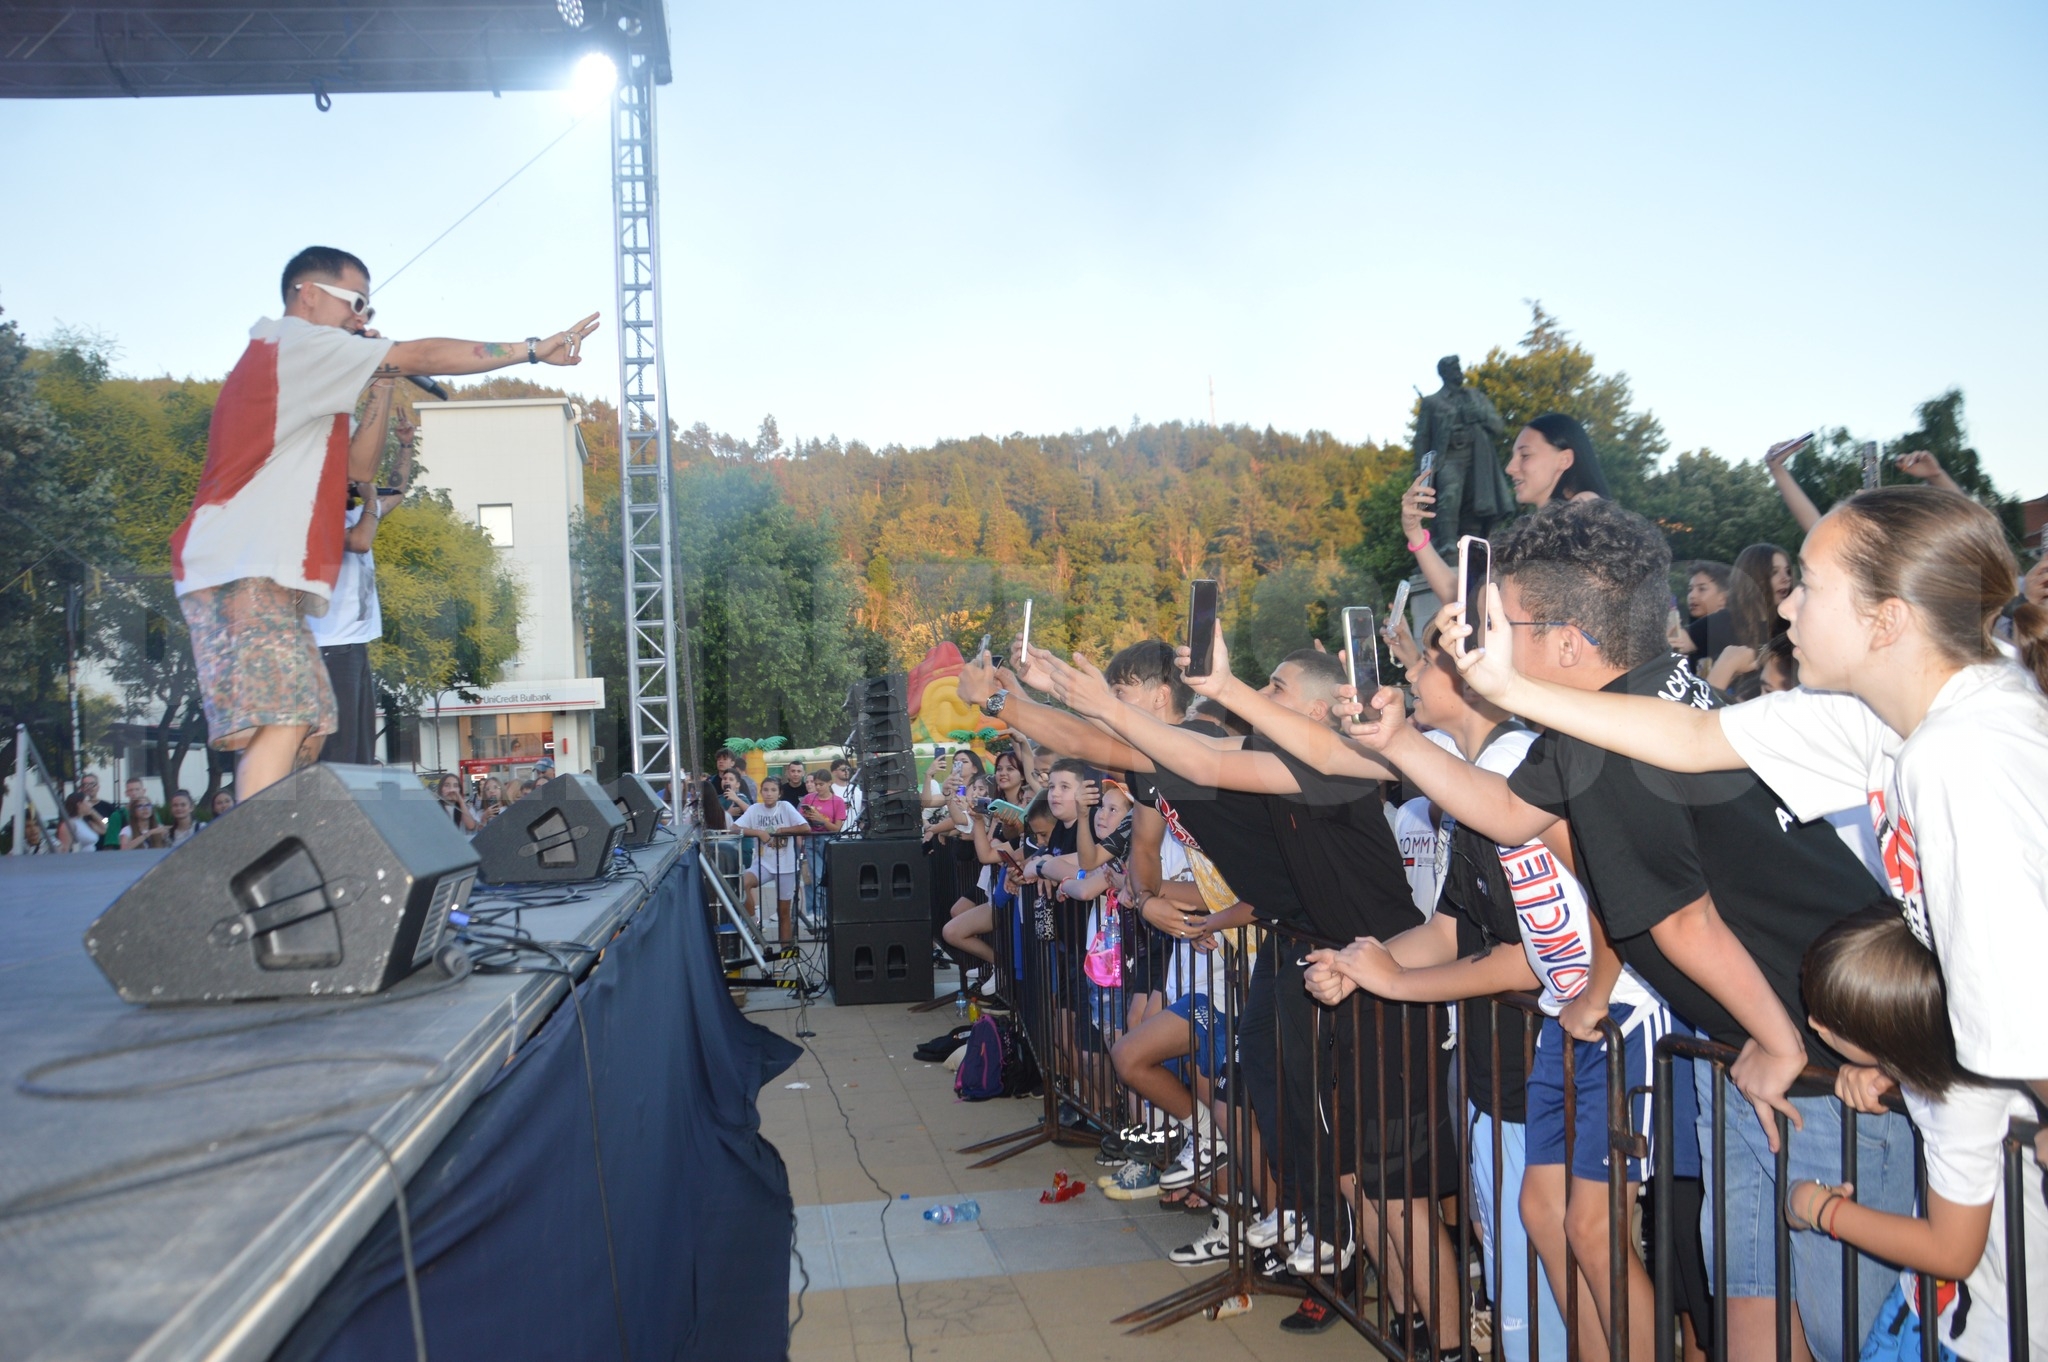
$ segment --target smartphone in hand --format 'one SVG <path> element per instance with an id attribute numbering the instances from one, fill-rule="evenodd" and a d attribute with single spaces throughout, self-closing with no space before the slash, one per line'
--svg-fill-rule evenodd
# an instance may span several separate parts
<path id="1" fill-rule="evenodd" d="M 1214 634 L 1217 620 L 1219 583 L 1213 579 L 1196 579 L 1191 584 L 1188 618 L 1188 643 L 1191 659 L 1185 671 L 1190 678 L 1204 678 L 1212 673 L 1214 662 Z"/>
<path id="2" fill-rule="evenodd" d="M 1418 477 L 1427 478 L 1433 474 L 1438 452 L 1432 449 L 1423 453 L 1418 465 Z"/>
<path id="3" fill-rule="evenodd" d="M 1411 594 L 1411 582 L 1405 579 L 1398 584 L 1386 618 L 1382 625 L 1387 637 L 1392 638 L 1396 624 L 1405 618 L 1404 614 Z"/>
<path id="4" fill-rule="evenodd" d="M 1020 646 L 1019 657 L 1028 665 L 1029 639 L 1032 617 L 1033 599 L 1027 598 L 1024 608 L 1023 625 L 1020 637 Z"/>
<path id="5" fill-rule="evenodd" d="M 1488 540 L 1475 536 L 1464 536 L 1458 541 L 1459 602 L 1466 620 L 1483 648 L 1486 631 L 1485 609 L 1491 576 L 1491 546 Z"/>
<path id="6" fill-rule="evenodd" d="M 1373 610 L 1367 607 L 1347 607 L 1342 612 L 1344 639 L 1344 660 L 1349 680 L 1367 713 L 1376 713 L 1371 700 L 1379 688 L 1380 680 Z"/>
<path id="7" fill-rule="evenodd" d="M 1872 441 L 1860 445 L 1859 456 L 1861 468 L 1861 485 L 1863 489 L 1875 489 L 1881 484 L 1881 466 L 1878 443 Z"/>

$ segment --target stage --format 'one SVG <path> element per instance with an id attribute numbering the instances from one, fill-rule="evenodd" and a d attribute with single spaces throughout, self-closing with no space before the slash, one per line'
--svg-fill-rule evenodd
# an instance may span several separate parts
<path id="1" fill-rule="evenodd" d="M 602 948 L 573 956 L 580 1013 L 560 972 L 444 978 L 430 968 L 382 997 L 351 1003 L 252 1004 L 152 1011 L 121 1003 L 80 945 L 86 924 L 164 852 L 11 859 L 0 868 L 0 1053 L 0 1358 L 400 1357 L 414 1352 L 388 1158 L 406 1179 L 426 1336 L 433 1356 L 781 1356 L 778 1319 L 790 1231 L 789 1194 L 779 1155 L 759 1137 L 754 1092 L 793 1058 L 793 1047 L 744 1020 L 724 994 L 693 863 L 667 838 L 634 854 L 636 874 L 579 886 L 580 901 L 521 910 L 532 937 Z M 23 1091 L 23 1076 L 56 1060 L 117 1052 L 39 1075 L 44 1097 Z"/>

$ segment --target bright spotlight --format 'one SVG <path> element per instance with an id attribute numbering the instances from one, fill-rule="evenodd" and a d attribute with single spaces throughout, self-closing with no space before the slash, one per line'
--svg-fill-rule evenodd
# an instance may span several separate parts
<path id="1" fill-rule="evenodd" d="M 594 112 L 608 101 L 617 84 L 617 70 L 613 61 L 603 53 L 592 51 L 583 56 L 574 67 L 569 88 L 570 104 L 580 113 Z"/>
<path id="2" fill-rule="evenodd" d="M 583 27 L 585 20 L 585 12 L 582 0 L 557 0 L 558 13 L 564 22 L 571 28 L 579 29 Z"/>

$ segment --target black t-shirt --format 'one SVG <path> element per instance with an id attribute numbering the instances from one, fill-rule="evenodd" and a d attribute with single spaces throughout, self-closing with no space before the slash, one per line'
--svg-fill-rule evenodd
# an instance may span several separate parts
<path id="1" fill-rule="evenodd" d="M 1246 750 L 1274 753 L 1301 787 L 1298 794 L 1265 797 L 1273 831 L 1311 928 L 1325 938 L 1345 944 L 1362 935 L 1388 939 L 1421 924 L 1424 918 L 1415 903 L 1398 845 L 1388 821 L 1378 780 L 1324 774 L 1255 732 L 1246 742 Z"/>
<path id="2" fill-rule="evenodd" d="M 1068 945 L 1078 943 L 1085 923 L 1085 905 L 1078 904 L 1057 892 L 1057 885 L 1045 884 L 1040 890 L 1042 901 L 1051 907 L 1053 919 L 1053 939 Z M 1048 839 L 1046 854 L 1055 857 L 1074 855 L 1078 847 L 1078 825 L 1056 822 Z"/>
<path id="3" fill-rule="evenodd" d="M 1262 917 L 1300 929 L 1315 930 L 1298 895 L 1274 830 L 1268 796 L 1220 789 L 1188 781 L 1163 767 L 1133 786 L 1134 796 L 1158 809 L 1174 835 L 1209 859 L 1240 899 L 1253 905 Z M 1227 736 L 1221 726 L 1207 720 L 1188 720 L 1181 727 L 1213 738 Z"/>
<path id="4" fill-rule="evenodd" d="M 1731 612 L 1725 608 L 1691 621 L 1687 626 L 1687 631 L 1693 642 L 1697 654 L 1709 665 L 1722 651 L 1737 643 Z M 1708 666 L 1701 666 L 1700 670 L 1703 674 Z"/>
<path id="5" fill-rule="evenodd" d="M 1750 771 L 1674 774 L 1549 731 L 1538 738 L 1508 784 L 1522 800 L 1570 819 L 1579 875 L 1619 952 L 1670 1004 L 1679 1016 L 1718 1042 L 1738 1047 L 1747 1037 L 1723 1008 L 1661 954 L 1649 929 L 1707 894 L 1718 914 L 1755 960 L 1805 1037 L 1814 1063 L 1835 1063 L 1807 1028 L 1798 982 L 1805 947 L 1832 924 L 1888 897 L 1826 821 L 1800 823 L 1782 808 L 1775 794 Z M 1618 678 L 1603 689 L 1713 708 L 1712 692 L 1679 658 L 1669 653 Z"/>

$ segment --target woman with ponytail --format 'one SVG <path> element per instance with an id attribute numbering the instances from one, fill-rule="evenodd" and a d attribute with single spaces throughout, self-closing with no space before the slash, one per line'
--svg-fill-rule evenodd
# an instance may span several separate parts
<path id="1" fill-rule="evenodd" d="M 1645 697 L 1575 691 L 1522 677 L 1513 669 L 1514 629 L 1496 598 L 1484 649 L 1464 648 L 1460 664 L 1475 689 L 1511 713 L 1662 768 L 1684 772 L 1752 767 L 1801 822 L 1856 806 L 1869 810 L 1890 884 L 1914 932 L 1941 960 L 1960 1062 L 1982 1077 L 2026 1081 L 2048 1100 L 2048 994 L 2039 987 L 2039 965 L 2048 955 L 2048 609 L 2028 600 L 2013 611 L 2013 643 L 2004 646 L 1992 631 L 2018 589 L 2018 567 L 1997 518 L 1969 497 L 1944 488 L 1892 486 L 1857 493 L 1820 520 L 1801 549 L 1801 581 L 1783 604 L 1803 686 L 1712 712 Z M 1457 619 L 1444 632 L 1456 651 L 1471 631 Z"/>

